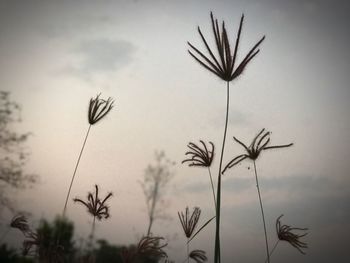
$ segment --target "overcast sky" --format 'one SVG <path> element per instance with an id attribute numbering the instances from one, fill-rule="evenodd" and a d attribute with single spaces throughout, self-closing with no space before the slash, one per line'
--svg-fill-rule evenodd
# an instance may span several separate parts
<path id="1" fill-rule="evenodd" d="M 40 182 L 33 188 L 17 194 L 18 207 L 32 212 L 33 227 L 42 216 L 51 219 L 62 211 L 66 192 L 87 127 L 87 110 L 89 98 L 101 92 L 103 97 L 115 98 L 115 106 L 108 116 L 92 128 L 72 191 L 72 196 L 85 196 L 97 182 L 104 194 L 113 190 L 114 196 L 110 203 L 112 218 L 97 224 L 96 235 L 116 244 L 134 243 L 146 230 L 147 224 L 144 196 L 139 183 L 148 164 L 154 162 L 154 150 L 164 150 L 169 158 L 176 162 L 176 175 L 166 191 L 167 214 L 173 219 L 154 225 L 153 234 L 169 237 L 169 256 L 179 262 L 185 257 L 185 240 L 176 213 L 188 206 L 201 206 L 203 222 L 214 214 L 208 171 L 181 165 L 188 141 L 213 141 L 219 150 L 221 144 L 225 113 L 225 83 L 206 71 L 187 54 L 187 41 L 205 50 L 197 30 L 198 25 L 212 46 L 213 42 L 210 20 L 210 10 L 220 20 L 225 20 L 230 39 L 233 43 L 241 14 L 245 14 L 239 58 L 243 58 L 256 41 L 266 35 L 259 54 L 249 65 L 243 75 L 231 84 L 231 104 L 225 162 L 242 153 L 242 148 L 231 140 L 233 135 L 247 143 L 264 127 L 271 131 L 272 144 L 296 143 L 292 148 L 266 152 L 257 162 L 271 246 L 276 240 L 274 221 L 281 213 L 283 222 L 293 226 L 309 228 L 307 256 L 302 255 L 288 244 L 281 244 L 272 257 L 277 262 L 347 262 L 348 238 L 350 231 L 350 179 L 349 175 L 350 137 L 350 97 L 349 6 L 346 1 L 228 1 L 155 1 L 148 0 L 116 1 L 0 1 L 0 68 L 1 90 L 11 91 L 11 98 L 21 104 L 23 122 L 15 128 L 33 133 L 27 144 L 31 154 L 26 170 L 40 175 Z M 262 262 L 265 254 L 264 239 L 259 207 L 251 164 L 248 160 L 232 170 L 223 177 L 222 210 L 222 256 L 226 262 Z M 87 237 L 91 222 L 83 207 L 78 207 L 71 202 L 68 207 L 68 216 L 75 222 L 76 238 Z M 207 251 L 210 262 L 213 254 L 215 228 L 213 223 L 193 242 L 193 247 Z M 219 157 L 217 153 L 212 170 L 216 182 Z M 12 234 L 9 241 L 18 244 L 18 236 Z M 4 214 L 2 223 L 12 215 Z"/>

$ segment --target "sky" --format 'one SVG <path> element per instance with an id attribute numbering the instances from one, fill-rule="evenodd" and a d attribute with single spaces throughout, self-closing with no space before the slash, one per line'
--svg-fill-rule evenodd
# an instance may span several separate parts
<path id="1" fill-rule="evenodd" d="M 295 143 L 291 148 L 265 152 L 257 162 L 270 246 L 276 242 L 275 219 L 283 213 L 282 222 L 293 226 L 310 228 L 305 240 L 309 246 L 304 256 L 287 243 L 281 243 L 271 258 L 277 262 L 347 262 L 348 235 L 350 231 L 350 181 L 349 176 L 350 136 L 350 93 L 349 17 L 350 5 L 345 1 L 304 0 L 288 1 L 176 1 L 146 0 L 124 1 L 2 1 L 0 5 L 0 68 L 1 90 L 11 91 L 11 98 L 22 106 L 22 122 L 14 128 L 20 132 L 30 131 L 32 135 L 26 143 L 31 156 L 25 170 L 40 175 L 40 181 L 30 189 L 14 192 L 19 209 L 32 212 L 31 223 L 35 228 L 42 217 L 50 219 L 61 213 L 71 176 L 88 126 L 87 113 L 89 99 L 99 93 L 115 100 L 115 106 L 105 119 L 92 127 L 78 170 L 71 197 L 84 197 L 97 183 L 104 194 L 111 191 L 115 194 L 110 202 L 111 218 L 96 225 L 96 236 L 115 244 L 136 243 L 147 227 L 146 204 L 140 183 L 147 165 L 154 162 L 154 151 L 164 150 L 168 158 L 176 162 L 174 178 L 164 191 L 165 212 L 170 219 L 157 221 L 152 233 L 167 237 L 169 257 L 181 263 L 186 253 L 185 239 L 176 212 L 198 205 L 202 209 L 201 224 L 215 214 L 207 169 L 181 165 L 188 142 L 213 141 L 217 150 L 211 170 L 216 183 L 225 116 L 225 83 L 205 70 L 189 56 L 187 40 L 201 50 L 205 48 L 197 31 L 198 25 L 212 47 L 213 41 L 210 20 L 210 10 L 220 20 L 225 20 L 230 40 L 234 42 L 241 15 L 245 15 L 238 58 L 242 59 L 252 46 L 265 34 L 260 52 L 247 67 L 243 75 L 231 83 L 229 122 L 224 164 L 244 150 L 232 140 L 233 135 L 248 144 L 263 127 L 272 132 L 271 144 Z M 245 161 L 224 175 L 222 185 L 222 257 L 225 262 L 263 262 L 265 253 L 263 230 L 251 161 Z M 70 202 L 66 215 L 75 222 L 76 240 L 88 236 L 91 223 L 85 209 Z M 212 223 L 191 243 L 191 247 L 206 250 L 210 262 L 213 256 L 215 227 Z M 20 236 L 14 233 L 7 238 L 14 246 L 20 242 Z M 4 212 L 1 221 L 2 228 L 13 215 Z"/>

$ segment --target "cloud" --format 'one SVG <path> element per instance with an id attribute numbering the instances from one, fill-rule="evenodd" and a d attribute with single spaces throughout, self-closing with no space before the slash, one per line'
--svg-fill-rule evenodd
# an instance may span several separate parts
<path id="1" fill-rule="evenodd" d="M 110 74 L 122 69 L 129 65 L 133 59 L 133 55 L 136 49 L 136 47 L 130 42 L 123 40 L 114 40 L 103 38 L 88 40 L 79 43 L 76 47 L 71 50 L 73 60 L 67 65 L 63 67 L 60 73 L 89 81 L 93 81 L 94 77 L 107 76 Z"/>
<path id="2" fill-rule="evenodd" d="M 80 67 L 81 71 L 86 73 L 103 72 L 114 71 L 119 69 L 129 64 L 132 59 L 132 55 L 135 50 L 135 46 L 129 42 L 122 40 L 111 40 L 102 38 L 104 39 L 98 39 L 90 40 L 80 43 L 79 47 L 75 51 L 81 55 L 82 55 L 82 59 Z"/>
<path id="3" fill-rule="evenodd" d="M 237 109 L 238 108 L 231 107 L 229 111 L 229 124 L 234 124 L 235 126 L 239 125 L 241 126 L 245 126 L 249 124 L 251 118 L 250 114 Z M 221 127 L 224 123 L 224 118 L 223 113 L 227 110 L 223 107 L 221 107 L 220 110 L 213 111 L 213 112 L 209 117 L 209 124 L 212 126 L 217 127 Z"/>

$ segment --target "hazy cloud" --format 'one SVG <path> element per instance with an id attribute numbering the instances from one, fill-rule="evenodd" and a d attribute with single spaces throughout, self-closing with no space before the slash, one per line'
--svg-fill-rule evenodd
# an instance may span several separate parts
<path id="1" fill-rule="evenodd" d="M 237 108 L 231 107 L 229 114 L 229 123 L 234 123 L 234 125 L 239 125 L 243 126 L 249 124 L 250 122 L 250 117 L 251 117 L 248 113 L 238 110 Z M 224 119 L 223 113 L 225 112 L 225 108 L 220 109 L 222 110 L 213 111 L 213 112 L 209 118 L 208 122 L 209 120 L 210 125 L 217 127 L 221 127 L 223 125 Z"/>
<path id="2" fill-rule="evenodd" d="M 73 50 L 75 54 L 79 56 L 79 62 L 74 65 L 70 65 L 65 68 L 62 72 L 76 76 L 85 78 L 89 78 L 91 74 L 106 73 L 112 73 L 128 65 L 133 59 L 132 55 L 136 49 L 134 45 L 128 41 L 120 40 L 113 40 L 102 38 L 104 39 L 95 39 L 82 42 Z"/>
<path id="3" fill-rule="evenodd" d="M 81 69 L 86 72 L 103 71 L 111 71 L 116 70 L 128 64 L 132 60 L 131 56 L 135 49 L 134 45 L 129 42 L 122 40 L 97 39 L 93 40 L 82 42 L 77 50 L 79 53 L 83 55 L 83 59 Z"/>

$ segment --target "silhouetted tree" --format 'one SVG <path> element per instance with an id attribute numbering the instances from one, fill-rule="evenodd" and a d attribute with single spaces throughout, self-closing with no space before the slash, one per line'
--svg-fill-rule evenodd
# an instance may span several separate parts
<path id="1" fill-rule="evenodd" d="M 20 106 L 15 102 L 10 99 L 10 92 L 0 91 L 0 213 L 3 207 L 13 210 L 13 203 L 8 196 L 8 188 L 16 189 L 25 187 L 26 185 L 34 183 L 36 180 L 36 176 L 31 174 L 26 174 L 23 169 L 24 166 L 28 158 L 28 153 L 24 147 L 24 143 L 28 140 L 29 133 L 18 133 L 14 128 L 14 124 L 15 124 L 21 121 L 20 114 Z"/>
<path id="2" fill-rule="evenodd" d="M 151 229 L 153 224 L 156 219 L 165 218 L 164 210 L 164 206 L 162 206 L 162 198 L 164 193 L 164 189 L 174 175 L 173 167 L 176 163 L 167 159 L 165 154 L 162 150 L 161 152 L 156 152 L 155 154 L 156 164 L 151 164 L 146 168 L 143 181 L 141 183 L 144 193 L 146 200 L 148 217 L 149 221 L 146 235 L 149 236 L 151 233 Z"/>
<path id="3" fill-rule="evenodd" d="M 137 249 L 136 245 L 131 245 L 127 247 L 123 246 L 118 246 L 110 244 L 105 240 L 98 240 L 97 243 L 99 247 L 95 250 L 95 252 L 96 258 L 95 263 L 104 263 L 108 262 L 119 263 L 125 263 L 122 259 L 122 255 L 123 251 L 127 251 L 132 253 L 136 251 Z M 156 263 L 159 261 L 157 257 L 146 255 L 138 255 L 137 257 L 133 257 L 132 261 L 129 263 Z"/>
<path id="4" fill-rule="evenodd" d="M 46 220 L 45 219 L 41 220 L 40 224 L 36 232 L 31 235 L 28 235 L 27 239 L 24 242 L 24 250 L 26 254 L 30 255 L 34 255 L 34 257 L 38 258 L 38 261 L 44 263 L 51 262 L 49 263 L 64 262 L 73 262 L 75 250 L 73 239 L 74 231 L 74 227 L 73 223 L 64 218 L 56 217 L 54 221 L 51 223 Z M 57 241 L 59 236 L 59 242 Z"/>

